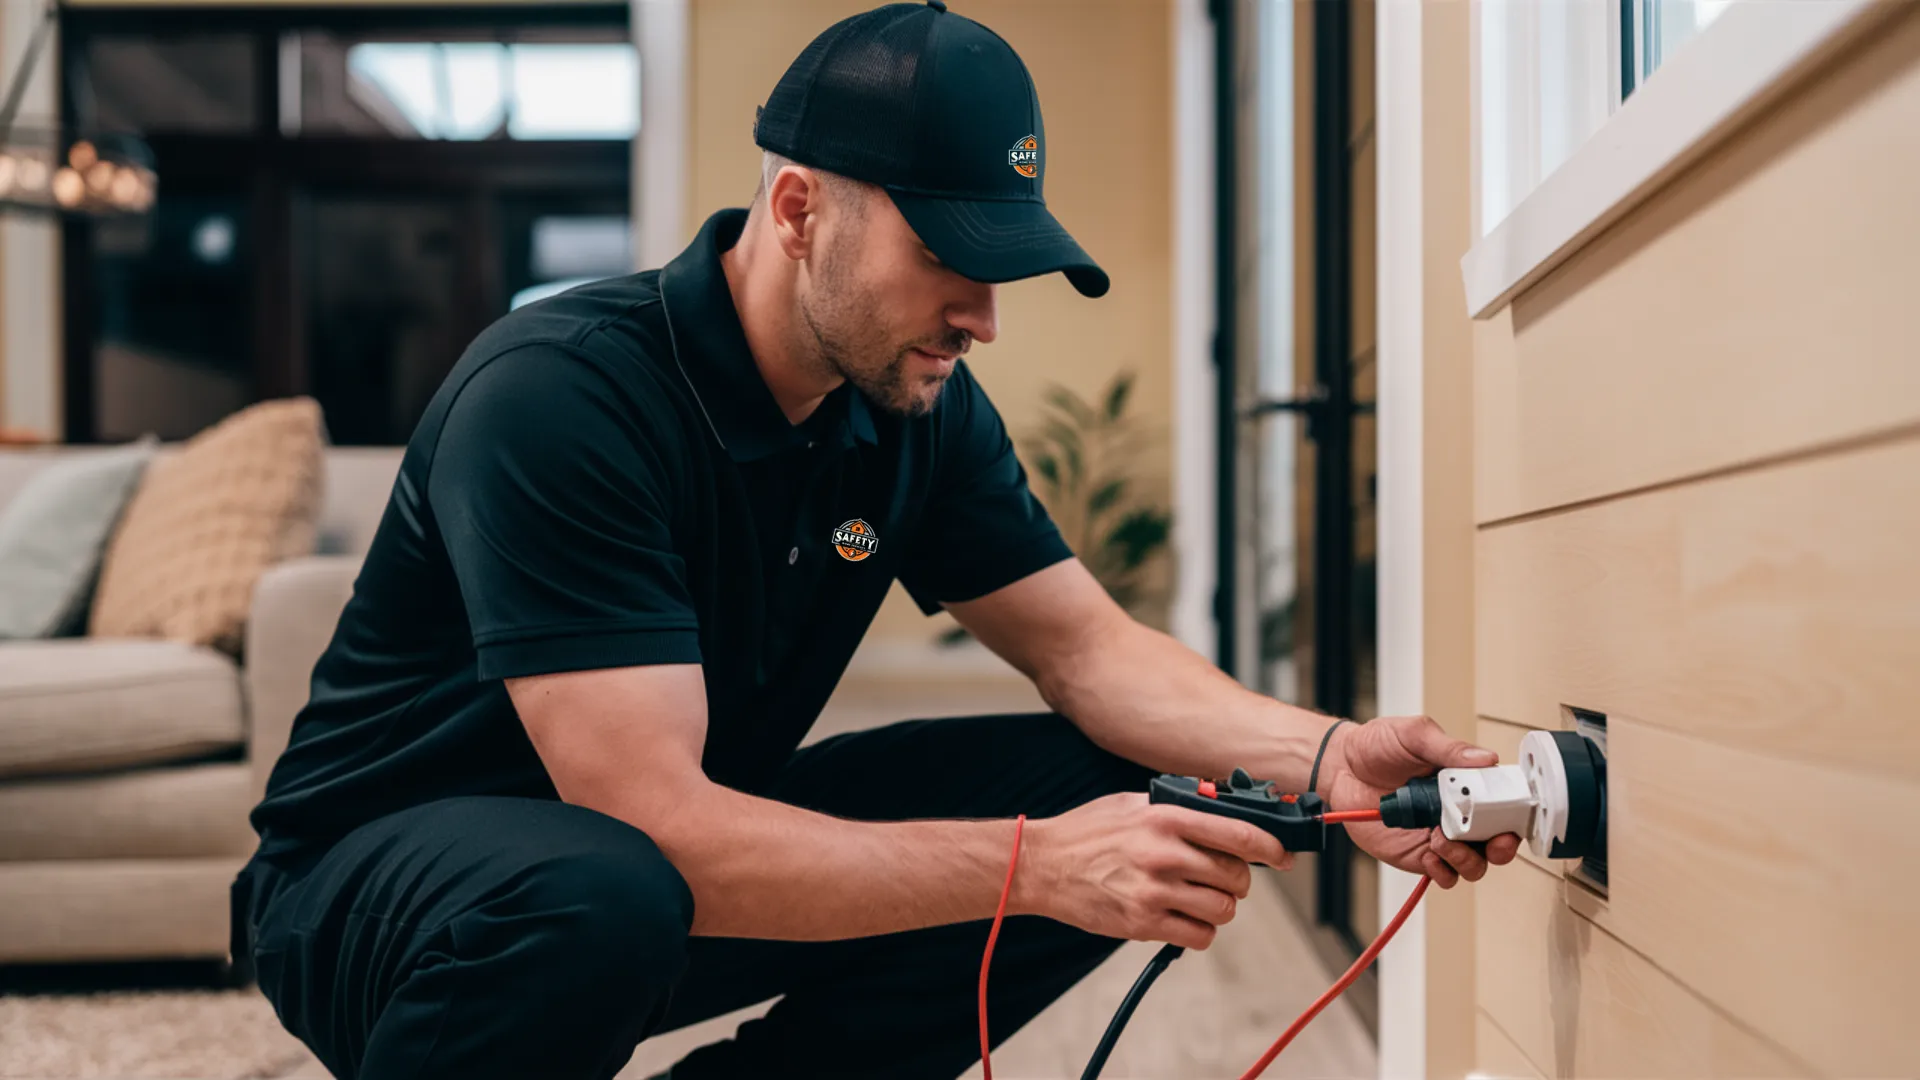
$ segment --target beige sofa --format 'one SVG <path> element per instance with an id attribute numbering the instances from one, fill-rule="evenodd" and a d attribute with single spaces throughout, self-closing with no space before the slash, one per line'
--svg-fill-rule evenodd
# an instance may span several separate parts
<path id="1" fill-rule="evenodd" d="M 391 490 L 400 458 L 398 448 L 330 448 L 326 453 L 326 488 L 315 554 L 272 567 L 255 588 L 241 662 L 214 650 L 154 640 L 83 638 L 0 642 L 0 963 L 157 958 L 225 958 L 228 944 L 228 885 L 256 841 L 247 820 L 307 693 L 312 667 L 329 639 Z M 54 456 L 92 451 L 63 448 L 0 450 L 0 506 Z"/>

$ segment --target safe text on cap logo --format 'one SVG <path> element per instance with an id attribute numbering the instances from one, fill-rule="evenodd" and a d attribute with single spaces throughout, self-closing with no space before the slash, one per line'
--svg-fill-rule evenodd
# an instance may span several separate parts
<path id="1" fill-rule="evenodd" d="M 1039 151 L 1037 137 L 1030 134 L 1016 142 L 1009 152 L 1008 159 L 1011 166 L 1022 175 L 1028 178 L 1036 178 L 1039 167 Z"/>
<path id="2" fill-rule="evenodd" d="M 877 538 L 872 527 L 862 519 L 855 518 L 846 522 L 834 530 L 832 541 L 836 551 L 845 559 L 852 562 L 862 561 L 877 551 Z"/>

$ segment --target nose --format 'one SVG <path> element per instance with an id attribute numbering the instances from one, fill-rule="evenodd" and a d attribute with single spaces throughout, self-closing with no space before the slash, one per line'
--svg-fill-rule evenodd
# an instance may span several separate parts
<path id="1" fill-rule="evenodd" d="M 973 340 L 982 343 L 991 343 L 997 336 L 997 289 L 995 285 L 968 281 L 964 284 L 967 291 L 965 299 L 948 307 L 948 322 L 954 328 L 967 332 Z"/>

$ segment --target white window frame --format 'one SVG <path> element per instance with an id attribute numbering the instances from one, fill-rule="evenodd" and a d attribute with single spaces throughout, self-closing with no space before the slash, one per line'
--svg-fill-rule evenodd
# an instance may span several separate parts
<path id="1" fill-rule="evenodd" d="M 1796 3 L 1737 3 L 1718 17 L 1631 94 L 1558 168 L 1536 181 L 1505 218 L 1483 235 L 1461 260 L 1468 311 L 1475 319 L 1489 318 L 1667 181 L 1822 61 L 1901 7 L 1904 0 L 1812 0 Z M 1485 82 L 1478 55 L 1473 66 L 1476 104 Z M 1474 161 L 1482 161 L 1480 139 L 1501 134 L 1475 131 Z M 1609 44 L 1617 98 L 1618 41 Z M 1537 35 L 1528 46 L 1538 53 Z"/>

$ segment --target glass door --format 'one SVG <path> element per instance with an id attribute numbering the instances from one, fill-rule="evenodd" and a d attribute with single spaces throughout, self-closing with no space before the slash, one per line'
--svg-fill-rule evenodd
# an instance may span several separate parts
<path id="1" fill-rule="evenodd" d="M 1233 549 L 1222 553 L 1222 657 L 1239 680 L 1263 693 L 1337 717 L 1370 718 L 1376 706 L 1375 643 L 1374 212 L 1372 2 L 1305 4 L 1239 1 L 1222 18 L 1221 139 L 1223 386 L 1221 403 L 1222 531 Z M 1298 912 L 1315 928 L 1316 943 L 1330 969 L 1345 968 L 1377 931 L 1377 865 L 1340 835 L 1320 856 L 1303 856 L 1280 883 Z M 1370 980 L 1349 993 L 1371 1025 L 1375 1009 Z"/>

